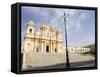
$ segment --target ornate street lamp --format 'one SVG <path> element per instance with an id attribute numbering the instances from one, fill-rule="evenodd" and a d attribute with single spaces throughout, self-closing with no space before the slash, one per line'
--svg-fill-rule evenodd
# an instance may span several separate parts
<path id="1" fill-rule="evenodd" d="M 66 22 L 66 18 L 69 18 L 69 14 L 66 15 L 65 12 L 63 16 L 62 16 L 64 19 L 65 33 L 65 37 L 66 43 L 66 66 L 67 68 L 70 67 L 69 58 L 67 45 L 67 31 Z"/>

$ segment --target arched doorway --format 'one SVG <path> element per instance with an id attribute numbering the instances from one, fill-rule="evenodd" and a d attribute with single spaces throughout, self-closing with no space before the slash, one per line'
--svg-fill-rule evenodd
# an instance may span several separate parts
<path id="1" fill-rule="evenodd" d="M 55 51 L 56 52 L 57 52 L 56 48 Z"/>
<path id="2" fill-rule="evenodd" d="M 46 48 L 46 52 L 49 52 L 49 46 L 47 44 Z"/>

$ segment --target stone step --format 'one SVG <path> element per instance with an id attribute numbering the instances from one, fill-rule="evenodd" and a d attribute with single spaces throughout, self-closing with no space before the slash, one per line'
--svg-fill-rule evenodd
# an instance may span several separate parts
<path id="1" fill-rule="evenodd" d="M 58 64 L 66 63 L 66 53 L 30 53 L 32 54 L 28 53 L 26 54 L 25 55 L 25 63 L 24 61 L 25 65 L 24 67 L 37 67 L 50 66 Z M 69 53 L 69 59 L 70 63 L 79 62 L 91 60 L 94 60 L 94 57 L 88 55 L 84 56 L 78 53 L 79 54 L 75 53 Z"/>
<path id="2" fill-rule="evenodd" d="M 56 54 L 46 53 L 36 53 L 34 54 L 26 54 L 25 57 L 26 55 L 25 59 L 25 63 L 27 66 L 38 67 L 45 66 L 49 66 L 58 64 L 62 63 L 66 63 L 66 54 L 65 53 L 61 54 L 55 53 Z"/>

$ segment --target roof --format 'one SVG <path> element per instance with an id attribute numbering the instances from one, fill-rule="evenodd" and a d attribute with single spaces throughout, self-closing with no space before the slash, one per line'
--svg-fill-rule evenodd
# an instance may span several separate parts
<path id="1" fill-rule="evenodd" d="M 35 26 L 35 23 L 31 20 L 26 24 Z"/>

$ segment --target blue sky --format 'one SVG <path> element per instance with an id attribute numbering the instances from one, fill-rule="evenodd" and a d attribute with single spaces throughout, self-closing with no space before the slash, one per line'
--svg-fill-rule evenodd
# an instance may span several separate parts
<path id="1" fill-rule="evenodd" d="M 92 44 L 96 43 L 95 42 L 95 11 L 91 10 L 86 10 L 72 9 L 68 9 L 52 8 L 48 8 L 34 7 L 22 6 L 21 11 L 21 30 L 22 28 L 21 37 L 23 43 L 23 38 L 25 34 L 26 30 L 26 26 L 29 21 L 32 20 L 36 25 L 36 31 L 39 31 L 39 27 L 43 24 L 52 25 L 50 26 L 54 27 L 54 29 L 62 31 L 63 34 L 62 35 L 63 39 L 62 37 L 64 43 L 65 43 L 64 30 L 63 18 L 62 16 L 64 12 L 67 14 L 69 14 L 69 17 L 67 17 L 67 21 L 66 24 L 67 28 L 68 40 L 68 45 L 71 46 L 82 46 Z"/>

